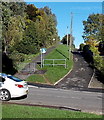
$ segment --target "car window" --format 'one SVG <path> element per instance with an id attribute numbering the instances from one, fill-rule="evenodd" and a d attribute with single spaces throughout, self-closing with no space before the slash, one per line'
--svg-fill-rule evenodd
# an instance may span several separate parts
<path id="1" fill-rule="evenodd" d="M 13 76 L 6 76 L 9 78 L 17 82 L 19 82 L 24 81 L 20 79 Z"/>
<path id="2" fill-rule="evenodd" d="M 5 80 L 5 78 L 2 78 L 2 82 L 6 81 Z"/>
<path id="3" fill-rule="evenodd" d="M 0 82 L 4 82 L 5 80 L 5 78 L 2 78 L 0 75 Z"/>
<path id="4" fill-rule="evenodd" d="M 2 82 L 2 77 L 0 75 L 0 82 Z"/>

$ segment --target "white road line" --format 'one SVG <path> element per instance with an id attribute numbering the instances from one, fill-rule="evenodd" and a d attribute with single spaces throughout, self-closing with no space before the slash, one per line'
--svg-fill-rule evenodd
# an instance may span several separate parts
<path id="1" fill-rule="evenodd" d="M 68 92 L 69 90 L 69 92 L 73 91 L 75 93 L 79 93 L 77 94 L 82 93 L 83 93 L 87 95 L 88 93 L 88 95 L 92 95 L 92 92 L 94 97 L 96 93 L 98 95 L 103 95 L 103 93 L 96 92 L 86 91 L 75 91 L 71 89 L 71 90 L 62 89 L 58 88 L 60 89 L 50 88 L 38 87 L 36 86 L 28 85 L 29 88 L 37 88 L 42 90 L 46 90 L 59 91 L 66 92 L 64 91 Z"/>
<path id="2" fill-rule="evenodd" d="M 28 85 L 29 88 L 39 88 L 36 86 Z"/>

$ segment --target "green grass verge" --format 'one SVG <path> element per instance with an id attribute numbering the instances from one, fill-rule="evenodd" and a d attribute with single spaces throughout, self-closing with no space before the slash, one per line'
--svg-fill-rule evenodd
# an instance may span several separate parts
<path id="1" fill-rule="evenodd" d="M 79 119 L 80 120 L 80 118 L 85 118 L 85 119 L 82 120 L 88 120 L 87 118 L 100 118 L 101 120 L 102 116 L 100 115 L 93 114 L 80 112 L 69 111 L 56 109 L 50 108 L 37 107 L 29 106 L 20 105 L 10 104 L 3 104 L 2 107 L 2 117 L 5 118 L 53 118 L 52 120 L 54 120 L 54 118 L 75 118 L 79 118 Z"/>
<path id="2" fill-rule="evenodd" d="M 65 45 L 60 45 L 49 54 L 44 58 L 47 59 L 66 59 L 66 64 L 67 64 L 66 68 L 63 66 L 53 66 L 55 67 L 51 66 L 44 66 L 44 68 L 42 68 L 43 71 L 44 69 L 48 71 L 44 74 L 45 78 L 44 77 L 41 83 L 46 83 L 45 77 L 47 80 L 48 81 L 50 81 L 47 83 L 54 84 L 56 82 L 66 74 L 67 74 L 72 67 L 73 65 L 72 55 L 71 53 L 71 58 L 69 61 L 69 50 L 68 52 L 69 48 Z M 33 81 L 31 82 L 35 81 L 33 82 L 38 81 L 36 82 L 40 81 L 39 82 L 41 81 L 40 75 L 35 75 L 26 79 L 28 80 L 26 81 Z M 61 64 L 64 62 L 62 61 L 56 61 L 55 64 Z M 51 62 L 46 61 L 45 64 L 48 64 L 52 62 L 50 61 Z M 39 67 L 38 67 L 38 69 L 42 69 Z M 37 76 L 37 78 L 34 77 Z"/>
<path id="3" fill-rule="evenodd" d="M 38 74 L 33 75 L 29 76 L 26 80 L 29 82 L 41 83 L 45 83 L 45 79 L 43 78 L 44 77 Z"/>
<path id="4" fill-rule="evenodd" d="M 0 120 L 1 120 L 2 116 L 2 102 L 0 102 Z"/>

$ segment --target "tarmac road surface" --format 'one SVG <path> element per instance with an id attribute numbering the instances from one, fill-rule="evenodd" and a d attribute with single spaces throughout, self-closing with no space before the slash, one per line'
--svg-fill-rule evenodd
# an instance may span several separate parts
<path id="1" fill-rule="evenodd" d="M 75 110 L 80 110 L 84 112 L 89 112 L 93 113 L 102 114 L 104 109 L 102 103 L 103 99 L 104 99 L 102 94 L 104 93 L 96 92 L 81 91 L 69 90 L 60 89 L 50 88 L 41 88 L 41 87 L 39 88 L 34 86 L 30 86 L 29 84 L 29 93 L 27 98 L 23 99 L 13 99 L 7 102 L 12 103 L 27 104 L 38 105 L 42 105 L 57 106 L 69 108 L 71 108 Z"/>
<path id="2" fill-rule="evenodd" d="M 81 53 L 77 51 L 78 52 L 73 52 L 73 57 L 74 65 L 72 71 L 64 78 L 58 83 L 57 82 L 56 87 L 60 88 L 69 89 L 74 89 L 83 88 L 85 88 L 83 89 L 88 88 L 89 84 L 90 81 L 93 74 L 93 70 L 90 66 L 84 59 Z"/>

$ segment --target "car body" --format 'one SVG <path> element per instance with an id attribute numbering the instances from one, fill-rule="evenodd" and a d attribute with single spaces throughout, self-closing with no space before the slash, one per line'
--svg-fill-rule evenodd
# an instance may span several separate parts
<path id="1" fill-rule="evenodd" d="M 27 82 L 11 75 L 8 75 L 4 73 L 0 73 L 0 99 L 5 101 L 6 100 L 10 100 L 11 98 L 20 97 L 24 96 L 28 94 L 28 86 Z"/>

